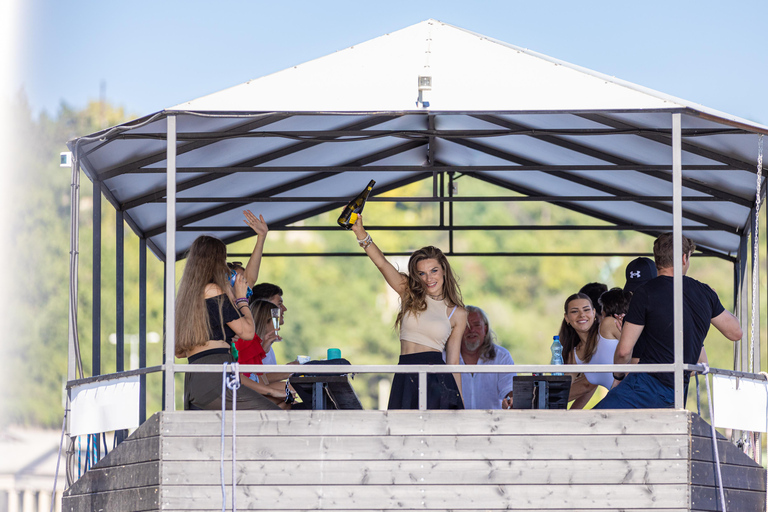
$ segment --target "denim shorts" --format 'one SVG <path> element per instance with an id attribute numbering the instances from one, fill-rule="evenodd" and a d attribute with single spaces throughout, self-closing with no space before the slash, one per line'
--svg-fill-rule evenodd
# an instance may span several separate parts
<path id="1" fill-rule="evenodd" d="M 674 408 L 674 388 L 664 385 L 656 378 L 650 374 L 644 373 L 630 373 L 614 388 L 609 391 L 605 398 L 596 405 L 593 409 L 618 409 L 641 408 Z"/>

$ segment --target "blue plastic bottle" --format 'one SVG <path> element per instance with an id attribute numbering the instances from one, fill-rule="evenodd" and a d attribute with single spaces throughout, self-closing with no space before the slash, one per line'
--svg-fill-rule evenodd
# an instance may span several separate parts
<path id="1" fill-rule="evenodd" d="M 558 336 L 553 336 L 553 342 L 551 346 L 552 357 L 550 363 L 552 365 L 560 365 L 564 364 L 564 361 L 562 355 L 563 348 L 561 344 Z M 561 372 L 553 372 L 552 375 L 561 376 L 564 374 Z"/>
<path id="2" fill-rule="evenodd" d="M 236 271 L 231 271 L 230 274 L 230 285 L 234 287 L 235 282 L 237 275 Z M 252 295 L 252 289 L 248 286 L 246 294 L 246 298 L 250 299 Z"/>

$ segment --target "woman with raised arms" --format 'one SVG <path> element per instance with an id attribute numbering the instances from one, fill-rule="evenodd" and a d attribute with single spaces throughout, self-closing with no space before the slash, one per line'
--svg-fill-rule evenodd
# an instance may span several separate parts
<path id="1" fill-rule="evenodd" d="M 215 237 L 201 235 L 193 243 L 188 253 L 187 260 L 177 293 L 175 315 L 175 357 L 188 358 L 189 364 L 214 364 L 231 363 L 235 361 L 231 348 L 234 336 L 249 340 L 255 337 L 255 326 L 246 296 L 248 287 L 257 279 L 259 263 L 266 233 L 258 233 L 265 221 L 246 212 L 246 222 L 259 234 L 252 258 L 245 271 L 236 274 L 234 285 L 230 284 L 230 272 L 226 260 L 227 251 L 224 243 Z M 184 409 L 221 409 L 222 390 L 222 376 L 217 373 L 198 373 L 188 372 L 185 377 Z M 237 392 L 237 409 L 279 409 L 276 405 L 256 391 L 242 386 Z M 232 391 L 226 388 L 226 409 L 232 409 Z"/>
<path id="2" fill-rule="evenodd" d="M 462 337 L 467 321 L 467 314 L 464 308 L 459 287 L 447 259 L 440 249 L 432 246 L 424 247 L 414 252 L 409 259 L 408 274 L 401 273 L 389 262 L 364 229 L 360 215 L 352 228 L 360 245 L 379 270 L 390 287 L 400 295 L 400 309 L 394 326 L 399 329 L 401 350 L 398 365 L 424 365 L 460 364 L 460 350 Z M 432 409 L 464 409 L 460 391 L 461 381 L 460 374 L 427 374 L 427 408 Z M 388 409 L 418 409 L 418 374 L 395 374 L 389 400 Z M 444 350 L 446 355 L 444 363 L 442 354 Z"/>

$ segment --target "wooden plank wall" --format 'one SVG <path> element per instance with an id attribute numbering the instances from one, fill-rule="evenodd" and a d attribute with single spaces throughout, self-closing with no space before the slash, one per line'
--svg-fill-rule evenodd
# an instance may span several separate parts
<path id="1" fill-rule="evenodd" d="M 766 510 L 766 474 L 764 469 L 718 433 L 718 450 L 726 503 L 728 511 L 739 511 L 760 512 Z M 695 414 L 691 414 L 691 511 L 698 512 L 723 510 L 720 501 L 716 477 L 716 466 L 714 459 L 710 425 Z"/>
<path id="2" fill-rule="evenodd" d="M 150 418 L 125 441 L 101 460 L 64 493 L 62 501 L 62 510 L 72 512 L 108 511 L 112 512 L 155 511 L 159 510 L 160 483 L 160 426 L 162 415 L 158 413 Z"/>
<path id="3" fill-rule="evenodd" d="M 683 411 L 514 411 L 278 411 L 237 413 L 237 510 L 467 510 L 578 510 L 582 512 L 612 510 L 668 512 L 690 510 L 690 469 L 689 414 Z M 161 511 L 221 511 L 220 464 L 220 412 L 197 411 L 165 413 L 162 422 Z M 231 483 L 231 413 L 226 414 L 225 481 Z M 231 487 L 227 487 L 227 510 L 231 505 Z"/>

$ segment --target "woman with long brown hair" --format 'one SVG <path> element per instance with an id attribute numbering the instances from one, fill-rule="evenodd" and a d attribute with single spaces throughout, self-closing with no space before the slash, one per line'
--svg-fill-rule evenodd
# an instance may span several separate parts
<path id="1" fill-rule="evenodd" d="M 189 250 L 186 265 L 177 292 L 175 326 L 176 342 L 175 349 L 176 357 L 187 358 L 190 364 L 217 364 L 236 362 L 231 349 L 232 340 L 236 336 L 246 339 L 253 339 L 255 332 L 253 320 L 246 297 L 248 283 L 244 273 L 237 273 L 234 286 L 229 284 L 230 272 L 226 263 L 226 246 L 222 241 L 214 237 L 203 235 L 195 240 Z M 189 373 L 185 377 L 185 388 L 184 409 L 221 409 L 221 375 L 217 373 Z M 241 387 L 237 394 L 237 409 L 278 409 L 275 405 L 258 393 L 246 387 Z M 227 387 L 226 394 L 226 407 L 231 409 L 232 393 Z M 263 248 L 263 238 L 260 244 Z"/>
<path id="2" fill-rule="evenodd" d="M 567 298 L 564 305 L 564 314 L 559 333 L 560 341 L 563 347 L 563 359 L 566 364 L 588 364 L 598 348 L 598 330 L 599 326 L 595 314 L 595 309 L 588 295 L 581 293 L 576 293 Z M 582 409 L 589 401 L 597 386 L 589 382 L 583 373 L 571 374 L 572 382 L 569 401 L 574 401 L 571 407 L 573 409 Z"/>
<path id="3" fill-rule="evenodd" d="M 382 274 L 388 285 L 400 295 L 400 309 L 394 326 L 399 329 L 401 350 L 398 364 L 405 365 L 412 364 L 460 364 L 460 351 L 462 335 L 466 326 L 467 316 L 458 284 L 447 259 L 440 249 L 432 246 L 423 247 L 412 254 L 409 260 L 407 274 L 401 273 L 389 262 L 364 229 L 360 215 L 352 228 L 360 245 Z M 427 408 L 432 409 L 463 409 L 463 403 L 460 392 L 461 380 L 460 374 L 427 374 Z M 395 374 L 388 404 L 389 409 L 418 409 L 418 374 Z M 446 355 L 444 363 L 442 354 L 444 350 Z"/>

